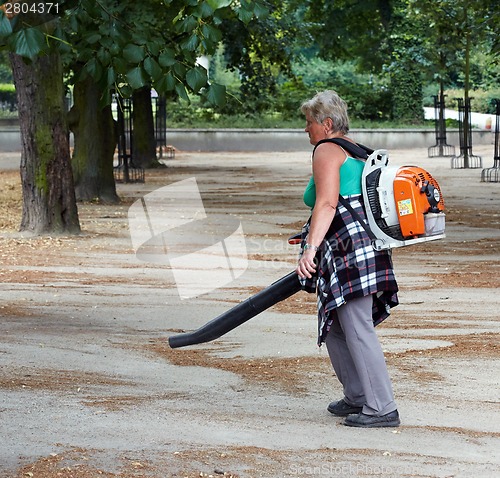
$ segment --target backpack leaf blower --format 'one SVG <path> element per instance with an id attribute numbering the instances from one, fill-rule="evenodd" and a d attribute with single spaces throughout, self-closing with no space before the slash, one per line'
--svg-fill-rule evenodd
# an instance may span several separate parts
<path id="1" fill-rule="evenodd" d="M 366 211 L 368 225 L 351 209 L 351 213 L 365 229 L 372 240 L 373 247 L 377 250 L 390 249 L 445 238 L 445 224 L 444 201 L 439 185 L 429 172 L 417 166 L 389 166 L 388 154 L 386 150 L 373 150 L 360 144 L 356 144 L 341 138 L 321 140 L 316 147 L 323 142 L 332 142 L 339 145 L 356 158 L 360 158 L 365 160 L 362 176 L 362 193 Z M 349 203 L 341 195 L 339 201 L 349 209 Z"/>
<path id="2" fill-rule="evenodd" d="M 422 168 L 415 166 L 388 166 L 388 156 L 386 150 L 376 150 L 368 158 L 362 174 L 362 189 L 369 226 L 376 238 L 373 242 L 374 249 L 379 250 L 405 246 L 433 240 L 445 238 L 445 223 L 444 202 L 439 185 L 432 175 Z"/>
<path id="3" fill-rule="evenodd" d="M 429 173 L 420 167 L 412 166 L 395 167 L 388 165 L 388 155 L 386 150 L 375 150 L 341 139 L 334 138 L 326 141 L 337 143 L 355 157 L 367 160 L 362 173 L 362 189 L 368 225 L 360 217 L 358 220 L 370 236 L 374 249 L 379 250 L 395 248 L 443 238 L 445 225 L 444 203 L 438 183 Z M 194 331 L 171 336 L 168 340 L 171 349 L 215 340 L 277 303 L 290 297 L 302 289 L 297 273 L 291 272 L 261 291 Z M 298 234 L 289 239 L 289 244 L 300 244 L 302 235 Z M 341 195 L 339 199 L 346 207 L 350 207 L 348 202 Z M 354 217 L 358 216 L 353 209 Z"/>

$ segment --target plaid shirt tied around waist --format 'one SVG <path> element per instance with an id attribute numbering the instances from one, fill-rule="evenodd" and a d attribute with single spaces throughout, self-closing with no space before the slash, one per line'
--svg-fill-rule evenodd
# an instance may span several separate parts
<path id="1" fill-rule="evenodd" d="M 339 201 L 333 221 L 318 251 L 317 274 L 311 278 L 300 279 L 303 289 L 310 293 L 317 292 L 318 324 L 318 346 L 323 343 L 334 318 L 333 311 L 351 299 L 368 295 L 374 295 L 372 314 L 374 325 L 378 324 L 388 317 L 391 308 L 398 305 L 397 288 L 390 252 L 374 250 L 367 232 L 343 205 Z M 362 195 L 354 195 L 346 197 L 352 207 L 367 224 Z M 301 255 L 309 230 L 310 218 L 302 230 Z"/>

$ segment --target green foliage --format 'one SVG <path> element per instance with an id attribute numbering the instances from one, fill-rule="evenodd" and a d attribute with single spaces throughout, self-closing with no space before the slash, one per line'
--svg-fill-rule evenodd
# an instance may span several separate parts
<path id="1" fill-rule="evenodd" d="M 335 89 L 348 103 L 352 121 L 388 121 L 391 117 L 407 123 L 420 122 L 424 81 L 437 86 L 440 80 L 451 86 L 463 87 L 465 83 L 463 41 L 468 34 L 472 41 L 469 82 L 476 89 L 493 90 L 498 84 L 498 40 L 493 28 L 498 15 L 494 0 L 368 0 L 364 2 L 314 0 L 259 0 L 238 2 L 227 0 L 151 0 L 144 2 L 105 0 L 59 0 L 59 14 L 47 16 L 21 15 L 10 20 L 0 10 L 0 46 L 30 58 L 56 47 L 63 56 L 72 82 L 89 77 L 98 83 L 103 93 L 103 103 L 109 102 L 112 89 L 128 97 L 136 89 L 150 86 L 169 97 L 194 103 L 178 106 L 197 117 L 220 121 L 221 115 L 235 115 L 256 122 L 268 117 L 271 124 L 301 121 L 300 104 L 321 89 Z M 196 61 L 203 55 L 212 57 L 209 75 Z M 10 73 L 0 58 L 0 81 L 10 81 Z M 472 101 L 480 111 L 487 110 L 490 97 Z M 429 90 L 426 94 L 426 104 L 431 102 Z"/>
<path id="2" fill-rule="evenodd" d="M 426 71 L 428 77 L 437 82 L 444 88 L 455 85 L 467 90 L 471 88 L 492 87 L 498 85 L 498 75 L 499 47 L 497 30 L 500 20 L 500 13 L 497 0 L 408 0 L 409 12 L 409 17 L 420 24 L 420 31 L 425 31 L 422 51 L 427 60 Z"/>
<path id="3" fill-rule="evenodd" d="M 13 81 L 12 73 L 6 52 L 4 52 L 0 51 L 0 83 L 12 83 Z"/>
<path id="4" fill-rule="evenodd" d="M 495 114 L 495 109 L 493 99 L 500 99 L 500 87 L 487 90 L 478 89 L 470 91 L 471 107 L 472 111 L 487 114 Z M 444 91 L 447 96 L 447 107 L 453 109 L 458 109 L 456 99 L 459 98 L 464 99 L 464 93 L 463 89 L 450 89 Z"/>
<path id="5" fill-rule="evenodd" d="M 296 22 L 288 13 L 288 3 L 273 0 L 267 2 L 269 9 L 269 14 L 265 22 L 252 21 L 248 23 L 247 28 L 243 30 L 235 23 L 224 21 L 221 25 L 225 44 L 224 59 L 228 69 L 238 72 L 240 83 L 239 88 L 242 100 L 239 105 L 232 101 L 232 105 L 240 111 L 250 115 L 262 113 L 269 109 L 269 100 L 278 94 L 278 85 L 281 75 L 288 76 L 292 73 L 289 59 L 292 55 L 292 45 L 299 32 Z"/>
<path id="6" fill-rule="evenodd" d="M 17 101 L 15 88 L 13 84 L 4 84 L 0 83 L 0 103 L 1 109 L 12 111 L 16 111 L 16 103 Z"/>
<path id="7" fill-rule="evenodd" d="M 208 81 L 207 73 L 196 63 L 200 56 L 213 54 L 222 38 L 222 23 L 236 25 L 237 30 L 244 31 L 250 23 L 266 17 L 268 10 L 260 0 L 247 0 L 240 2 L 221 0 L 192 1 L 188 0 L 151 0 L 147 2 L 104 0 L 97 2 L 89 0 L 60 0 L 60 14 L 47 16 L 42 19 L 23 13 L 10 20 L 0 10 L 0 45 L 30 60 L 50 48 L 57 48 L 64 56 L 66 65 L 74 71 L 74 80 L 91 78 L 100 85 L 103 95 L 103 104 L 109 103 L 111 90 L 119 91 L 123 96 L 130 96 L 134 90 L 151 84 L 160 94 L 171 93 L 188 100 L 188 92 L 201 93 L 209 103 L 223 104 L 225 100 L 225 87 Z M 37 4 L 32 0 L 26 3 Z"/>

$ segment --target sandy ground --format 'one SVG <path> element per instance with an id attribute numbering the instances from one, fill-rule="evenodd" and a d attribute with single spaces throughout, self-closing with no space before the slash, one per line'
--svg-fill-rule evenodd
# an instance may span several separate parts
<path id="1" fill-rule="evenodd" d="M 390 152 L 393 164 L 419 164 L 439 179 L 447 205 L 447 239 L 396 250 L 394 260 L 400 287 L 400 305 L 378 329 L 392 379 L 403 425 L 396 429 L 351 429 L 325 410 L 329 402 L 342 396 L 340 387 L 329 365 L 326 350 L 316 348 L 315 298 L 301 291 L 212 343 L 170 350 L 167 336 L 197 328 L 293 269 L 298 250 L 285 241 L 308 217 L 300 197 L 311 167 L 306 153 L 231 154 L 179 153 L 163 169 L 148 172 L 145 184 L 118 185 L 121 205 L 81 204 L 78 208 L 83 231 L 79 237 L 24 237 L 16 231 L 20 220 L 19 155 L 0 154 L 0 280 L 0 477 L 34 477 L 246 477 L 338 476 L 429 477 L 498 477 L 500 468 L 500 340 L 500 184 L 480 183 L 480 169 L 451 169 L 449 158 L 427 158 L 427 150 L 398 150 Z M 195 177 L 208 215 L 221 221 L 230 214 L 241 221 L 249 259 L 247 271 L 228 285 L 187 301 L 180 298 L 169 265 L 138 261 L 131 246 L 126 212 L 135 200 L 164 185 Z M 493 145 L 474 148 L 489 168 L 493 163 Z"/>

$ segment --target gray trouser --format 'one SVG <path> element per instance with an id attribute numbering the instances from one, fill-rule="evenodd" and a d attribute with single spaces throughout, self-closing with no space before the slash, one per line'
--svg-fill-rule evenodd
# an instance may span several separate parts
<path id="1" fill-rule="evenodd" d="M 392 387 L 382 349 L 375 331 L 372 318 L 372 295 L 351 300 L 337 309 L 331 328 L 325 341 L 334 370 L 343 387 L 345 400 L 348 404 L 363 407 L 363 414 L 381 416 L 396 410 Z"/>

